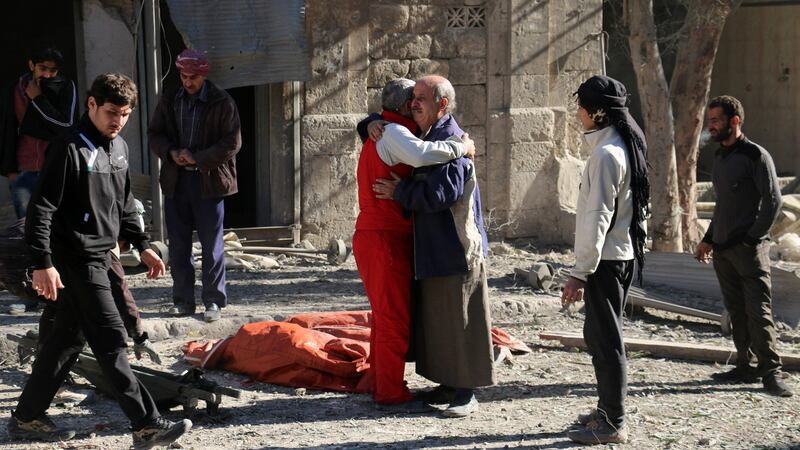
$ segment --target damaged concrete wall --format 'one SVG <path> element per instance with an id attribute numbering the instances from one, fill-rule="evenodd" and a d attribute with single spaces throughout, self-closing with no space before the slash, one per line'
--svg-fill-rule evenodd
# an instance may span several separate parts
<path id="1" fill-rule="evenodd" d="M 355 171 L 360 144 L 353 127 L 367 112 L 379 110 L 379 91 L 387 80 L 401 76 L 413 78 L 434 72 L 448 77 L 456 87 L 456 117 L 478 146 L 476 161 L 490 231 L 494 238 L 532 236 L 546 242 L 572 243 L 574 231 L 574 212 L 580 175 L 586 155 L 575 120 L 571 94 L 583 79 L 601 71 L 600 45 L 594 36 L 602 29 L 602 0 L 413 0 L 364 2 L 359 0 L 307 0 L 307 33 L 312 55 L 312 78 L 306 85 L 302 133 L 303 195 L 303 230 L 326 237 L 351 237 L 357 210 Z"/>

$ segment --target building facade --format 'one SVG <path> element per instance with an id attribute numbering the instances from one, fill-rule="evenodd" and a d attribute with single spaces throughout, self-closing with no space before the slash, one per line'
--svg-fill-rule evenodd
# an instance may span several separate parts
<path id="1" fill-rule="evenodd" d="M 301 9 L 306 69 L 305 76 L 279 79 L 262 78 L 244 87 L 239 76 L 231 90 L 242 112 L 244 145 L 238 161 L 243 173 L 238 198 L 229 199 L 231 227 L 302 225 L 303 234 L 323 244 L 332 237 L 350 239 L 357 214 L 356 165 L 361 144 L 354 130 L 356 123 L 369 112 L 380 110 L 380 88 L 394 77 L 416 78 L 430 73 L 449 77 L 456 90 L 456 119 L 477 143 L 476 165 L 490 234 L 495 238 L 532 237 L 548 243 L 572 243 L 574 231 L 574 212 L 584 152 L 575 114 L 573 93 L 582 80 L 602 71 L 602 0 L 306 0 Z M 186 17 L 188 4 L 192 14 L 203 14 L 204 2 L 173 0 L 74 0 L 77 79 L 82 92 L 96 75 L 109 70 L 133 74 L 142 91 L 143 107 L 123 132 L 132 149 L 131 166 L 136 176 L 138 196 L 153 196 L 148 177 L 155 169 L 146 149 L 146 120 L 165 84 L 176 83 L 170 62 L 183 46 L 203 43 L 218 52 L 207 33 L 240 40 L 241 52 L 254 51 L 248 26 L 237 28 L 237 17 L 228 18 L 231 29 L 204 29 Z M 152 12 L 154 38 L 147 39 L 148 10 Z M 235 70 L 226 58 L 217 70 Z M 274 4 L 267 0 L 260 6 L 267 10 Z M 208 14 L 225 15 L 209 9 Z"/>

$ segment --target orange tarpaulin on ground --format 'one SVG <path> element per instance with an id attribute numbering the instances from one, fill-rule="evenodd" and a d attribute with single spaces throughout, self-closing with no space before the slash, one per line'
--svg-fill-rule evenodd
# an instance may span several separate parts
<path id="1" fill-rule="evenodd" d="M 202 368 L 226 370 L 246 374 L 254 380 L 281 385 L 326 390 L 367 393 L 372 385 L 368 360 L 370 349 L 369 339 L 371 316 L 369 311 L 300 314 L 292 317 L 283 322 L 272 321 L 253 323 L 242 326 L 234 336 L 202 343 L 194 341 L 187 343 L 183 349 L 187 361 Z M 525 344 L 499 329 L 492 328 L 493 343 L 507 347 L 515 351 L 530 351 Z"/>

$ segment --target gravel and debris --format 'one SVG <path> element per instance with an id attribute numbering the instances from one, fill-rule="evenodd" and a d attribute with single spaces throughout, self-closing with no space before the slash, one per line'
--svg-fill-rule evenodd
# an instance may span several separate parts
<path id="1" fill-rule="evenodd" d="M 526 342 L 535 352 L 504 361 L 497 367 L 499 384 L 479 390 L 480 411 L 465 419 L 448 419 L 438 415 L 389 415 L 376 409 L 369 396 L 304 390 L 252 382 L 242 375 L 216 371 L 207 372 L 209 380 L 245 391 L 241 399 L 224 398 L 220 416 L 209 416 L 200 411 L 191 414 L 196 426 L 173 448 L 194 449 L 366 449 L 569 448 L 577 446 L 566 439 L 565 432 L 577 415 L 593 407 L 596 401 L 594 371 L 587 353 L 562 347 L 558 342 L 540 340 L 538 334 L 543 330 L 581 332 L 583 312 L 562 313 L 557 292 L 535 291 L 514 269 L 529 269 L 534 262 L 549 262 L 557 271 L 572 264 L 573 254 L 566 248 L 538 248 L 528 240 L 493 244 L 488 268 L 494 324 Z M 800 372 L 789 372 L 787 382 L 797 393 L 791 399 L 767 396 L 759 384 L 716 384 L 709 374 L 729 367 L 707 363 L 658 358 L 629 352 L 629 392 L 627 401 L 630 443 L 612 447 L 638 449 L 685 449 L 800 448 Z M 142 273 L 129 275 L 129 284 L 140 306 L 145 324 L 162 356 L 161 370 L 180 372 L 190 367 L 182 360 L 181 346 L 187 341 L 220 338 L 233 333 L 242 323 L 282 318 L 301 312 L 366 309 L 368 305 L 352 258 L 340 267 L 302 258 L 279 257 L 280 266 L 267 271 L 229 270 L 228 289 L 231 304 L 217 323 L 205 324 L 200 314 L 192 318 L 170 318 L 165 314 L 170 305 L 170 279 L 147 280 Z M 63 443 L 9 442 L 4 426 L 30 370 L 30 362 L 20 362 L 14 344 L 5 339 L 5 333 L 22 333 L 37 326 L 38 313 L 0 314 L 3 335 L 0 341 L 0 445 L 4 449 L 116 449 L 131 446 L 130 432 L 124 415 L 110 398 L 92 392 L 79 377 L 69 390 L 83 393 L 81 402 L 63 401 L 49 411 L 56 422 L 80 430 L 76 439 Z M 730 338 L 722 336 L 718 323 L 650 309 L 634 309 L 625 324 L 626 336 L 733 347 Z M 778 350 L 800 354 L 800 330 L 778 323 Z M 411 389 L 429 388 L 433 384 L 413 373 L 413 365 L 407 365 L 407 378 Z M 0 292 L 0 312 L 16 300 L 5 292 Z M 662 289 L 658 294 L 669 297 L 686 294 Z M 179 407 L 167 415 L 174 419 L 183 415 Z M 156 368 L 149 360 L 141 364 Z"/>

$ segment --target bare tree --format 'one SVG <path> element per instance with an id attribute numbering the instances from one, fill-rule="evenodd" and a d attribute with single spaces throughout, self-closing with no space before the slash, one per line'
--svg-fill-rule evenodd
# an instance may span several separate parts
<path id="1" fill-rule="evenodd" d="M 625 0 L 625 17 L 629 31 L 629 42 L 631 58 L 636 76 L 648 146 L 648 157 L 651 167 L 651 193 L 652 215 L 648 224 L 649 233 L 652 237 L 653 250 L 682 252 L 681 227 L 679 212 L 679 203 L 672 107 L 668 87 L 661 60 L 652 5 L 652 0 Z"/>
<path id="2" fill-rule="evenodd" d="M 680 197 L 681 217 L 684 248 L 693 248 L 701 238 L 698 233 L 696 207 L 696 172 L 699 150 L 699 139 L 702 131 L 705 107 L 708 101 L 713 67 L 719 43 L 727 19 L 743 0 L 689 1 L 684 33 L 678 45 L 675 65 L 670 84 L 670 93 L 674 114 L 675 144 L 677 167 L 678 190 Z"/>
<path id="3" fill-rule="evenodd" d="M 696 0 L 687 2 L 687 11 L 683 26 L 677 35 L 677 53 L 669 87 L 664 72 L 659 46 L 659 40 L 653 10 L 653 0 L 624 0 L 625 21 L 628 27 L 628 40 L 642 105 L 644 127 L 647 131 L 649 154 L 652 171 L 653 199 L 652 203 L 653 213 L 650 225 L 654 250 L 678 251 L 691 248 L 699 241 L 696 210 L 696 170 L 705 106 L 708 100 L 714 62 L 725 22 L 743 0 Z"/>

